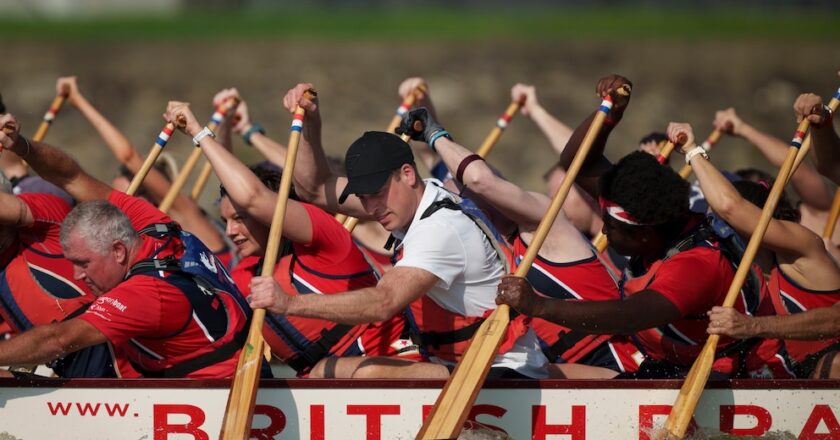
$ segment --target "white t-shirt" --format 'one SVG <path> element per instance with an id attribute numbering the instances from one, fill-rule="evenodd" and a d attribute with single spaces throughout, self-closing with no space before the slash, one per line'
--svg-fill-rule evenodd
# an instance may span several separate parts
<path id="1" fill-rule="evenodd" d="M 471 219 L 459 211 L 443 208 L 424 219 L 419 218 L 433 202 L 447 198 L 458 201 L 457 196 L 442 188 L 442 184 L 437 179 L 425 179 L 426 189 L 412 221 L 407 231 L 394 231 L 394 236 L 402 240 L 403 256 L 394 266 L 419 268 L 434 274 L 439 280 L 427 295 L 442 308 L 466 316 L 483 316 L 486 310 L 495 309 L 496 290 L 505 269 L 490 241 Z M 536 334 L 530 328 L 527 333 L 516 340 L 513 349 L 496 357 L 492 366 L 511 368 L 528 377 L 539 378 L 547 377 L 546 367 L 548 362 L 540 349 Z"/>

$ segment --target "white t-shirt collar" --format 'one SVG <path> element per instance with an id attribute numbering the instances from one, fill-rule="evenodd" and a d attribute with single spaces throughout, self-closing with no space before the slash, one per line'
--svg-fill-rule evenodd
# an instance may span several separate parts
<path id="1" fill-rule="evenodd" d="M 411 223 L 410 222 L 409 228 L 421 219 L 422 215 L 430 205 L 436 201 L 448 198 L 458 201 L 457 196 L 444 188 L 443 184 L 440 180 L 433 178 L 423 179 L 425 186 L 425 190 Z M 391 232 L 396 239 L 403 240 L 407 231 L 397 229 Z"/>

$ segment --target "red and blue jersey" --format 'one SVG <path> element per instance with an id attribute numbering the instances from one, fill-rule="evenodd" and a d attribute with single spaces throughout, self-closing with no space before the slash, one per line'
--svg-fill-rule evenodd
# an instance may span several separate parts
<path id="1" fill-rule="evenodd" d="M 566 362 L 583 363 L 612 369 L 621 372 L 634 372 L 643 358 L 629 337 L 622 336 L 598 335 L 585 335 L 565 327 L 542 319 L 534 318 L 532 324 L 544 351 L 552 362 Z M 526 275 L 527 279 L 539 295 L 571 301 L 582 300 L 594 301 L 615 300 L 619 298 L 618 286 L 604 265 L 594 254 L 589 258 L 572 262 L 556 263 L 537 255 Z M 513 250 L 517 263 L 521 260 L 527 251 L 527 246 L 519 234 L 513 241 Z"/>
<path id="2" fill-rule="evenodd" d="M 374 271 L 343 226 L 332 216 L 315 206 L 302 203 L 308 214 L 312 225 L 312 239 L 310 243 L 292 243 L 290 252 L 282 257 L 274 269 L 274 278 L 285 292 L 293 295 L 324 294 L 334 294 L 376 285 L 378 280 Z M 274 354 L 294 368 L 301 374 L 305 374 L 317 361 L 326 356 L 389 356 L 401 354 L 400 340 L 405 327 L 404 317 L 400 314 L 382 322 L 349 326 L 343 326 L 332 321 L 267 313 L 264 335 Z M 246 287 L 252 277 L 260 273 L 260 258 L 248 257 L 239 263 L 232 274 L 241 290 L 248 295 L 251 291 Z"/>
<path id="3" fill-rule="evenodd" d="M 73 265 L 63 257 L 59 236 L 61 223 L 71 208 L 63 199 L 52 194 L 28 193 L 17 196 L 30 210 L 35 223 L 30 226 L 17 229 L 15 240 L 0 256 L 0 313 L 13 332 L 22 332 L 36 325 L 60 321 L 83 308 L 95 299 L 83 282 L 74 279 Z"/>
<path id="4" fill-rule="evenodd" d="M 819 308 L 834 306 L 840 299 L 840 289 L 825 291 L 807 289 L 800 286 L 786 275 L 778 265 L 771 270 L 769 286 L 770 293 L 777 315 L 789 315 Z M 787 351 L 795 361 L 802 362 L 810 355 L 818 352 L 838 342 L 840 338 L 831 338 L 817 341 L 795 340 L 785 340 L 785 347 Z"/>

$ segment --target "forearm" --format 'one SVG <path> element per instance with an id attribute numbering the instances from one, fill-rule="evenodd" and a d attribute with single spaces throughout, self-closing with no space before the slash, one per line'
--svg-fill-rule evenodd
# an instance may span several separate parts
<path id="1" fill-rule="evenodd" d="M 296 190 L 301 197 L 308 201 L 320 198 L 328 199 L 325 186 L 333 174 L 331 170 L 321 142 L 321 123 L 320 118 L 311 117 L 305 119 L 302 134 L 298 146 L 293 176 Z"/>
<path id="2" fill-rule="evenodd" d="M 744 224 L 738 220 L 748 218 L 760 209 L 743 199 L 737 190 L 715 166 L 701 155 L 696 155 L 691 160 L 691 164 L 706 200 L 711 208 L 724 220 L 739 231 L 751 231 L 758 219 L 758 215 L 755 215 L 755 221 L 749 224 Z M 739 215 L 739 212 L 750 211 L 748 216 Z"/>
<path id="3" fill-rule="evenodd" d="M 598 197 L 598 192 L 596 179 L 608 169 L 611 165 L 603 154 L 609 134 L 611 133 L 613 127 L 608 125 L 604 125 L 595 138 L 576 180 L 579 185 L 593 197 Z M 590 116 L 585 119 L 573 132 L 568 142 L 561 155 L 559 163 L 564 169 L 568 169 L 573 161 L 585 138 L 588 131 L 596 116 L 597 112 L 593 112 Z"/>
<path id="4" fill-rule="evenodd" d="M 779 316 L 766 316 L 750 318 L 750 328 L 753 336 L 767 338 L 797 339 L 804 340 L 821 340 L 840 336 L 840 306 L 818 308 L 791 315 Z"/>
<path id="5" fill-rule="evenodd" d="M 263 134 L 258 132 L 256 132 L 251 135 L 250 139 L 252 146 L 256 149 L 269 161 L 282 168 L 284 168 L 287 151 L 286 147 Z"/>
<path id="6" fill-rule="evenodd" d="M 54 323 L 45 325 L 37 326 L 8 340 L 0 342 L 0 365 L 35 364 L 42 364 L 47 363 L 71 351 L 69 347 L 64 347 L 57 329 L 58 325 Z"/>
<path id="7" fill-rule="evenodd" d="M 651 315 L 630 313 L 625 306 L 625 302 L 620 300 L 600 301 L 570 301 L 553 298 L 540 298 L 539 303 L 540 305 L 533 316 L 579 331 L 589 334 L 603 334 L 630 335 L 640 330 L 653 327 L 662 324 L 657 321 L 650 321 Z"/>
<path id="8" fill-rule="evenodd" d="M 572 129 L 548 113 L 542 106 L 531 108 L 530 117 L 548 139 L 556 152 L 561 155 L 572 134 Z"/>
<path id="9" fill-rule="evenodd" d="M 253 172 L 219 143 L 208 136 L 201 140 L 201 147 L 205 156 L 212 166 L 225 189 L 232 201 L 262 222 L 270 224 L 273 211 L 271 208 L 261 209 L 268 206 L 273 207 L 276 195 L 267 189 Z"/>
<path id="10" fill-rule="evenodd" d="M 97 131 L 108 147 L 120 163 L 125 164 L 132 172 L 136 173 L 142 165 L 142 160 L 133 146 L 127 138 L 83 96 L 77 95 L 74 101 L 74 105 Z"/>
<path id="11" fill-rule="evenodd" d="M 742 121 L 738 134 L 757 148 L 767 160 L 777 167 L 781 166 L 787 156 L 788 144 L 782 140 L 767 134 Z"/>
<path id="12" fill-rule="evenodd" d="M 46 143 L 33 141 L 27 138 L 28 144 L 21 139 L 13 146 L 12 151 L 19 155 L 23 159 L 41 176 L 45 179 L 66 190 L 67 186 L 82 175 L 83 171 L 76 161 L 62 151 Z"/>
<path id="13" fill-rule="evenodd" d="M 820 176 L 811 164 L 807 160 L 802 162 L 790 179 L 791 184 L 804 202 L 820 210 L 830 210 L 832 195 Z M 789 145 L 782 140 L 764 133 L 743 122 L 739 134 L 746 140 L 757 147 L 764 157 L 776 167 L 780 167 L 786 158 L 789 150 Z"/>
<path id="14" fill-rule="evenodd" d="M 821 174 L 827 177 L 837 184 L 840 184 L 840 138 L 831 123 L 829 123 L 820 128 L 812 126 L 811 131 L 815 159 L 817 164 L 817 168 Z"/>
<path id="15" fill-rule="evenodd" d="M 339 294 L 327 295 L 298 295 L 291 297 L 286 314 L 303 317 L 329 320 L 343 324 L 354 325 L 382 321 L 387 319 L 399 312 L 405 305 L 395 303 L 392 296 L 379 287 L 370 287 Z"/>
<path id="16" fill-rule="evenodd" d="M 0 225 L 4 225 L 16 227 L 25 227 L 33 224 L 33 220 L 31 212 L 26 204 L 19 198 L 11 194 L 0 192 Z"/>

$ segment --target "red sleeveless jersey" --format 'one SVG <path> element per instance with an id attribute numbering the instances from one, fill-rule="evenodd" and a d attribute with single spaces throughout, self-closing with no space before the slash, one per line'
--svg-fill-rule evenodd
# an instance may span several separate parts
<path id="1" fill-rule="evenodd" d="M 840 299 L 840 289 L 825 291 L 812 290 L 801 287 L 783 273 L 779 266 L 775 266 L 772 270 L 770 275 L 769 290 L 777 315 L 788 315 L 818 308 L 834 306 Z M 818 352 L 839 341 L 840 337 L 817 341 L 803 340 L 784 340 L 785 346 L 788 352 L 795 361 L 801 362 L 809 355 Z"/>
<path id="2" fill-rule="evenodd" d="M 569 300 L 588 300 L 595 301 L 619 299 L 618 286 L 600 260 L 594 255 L 590 258 L 573 262 L 555 263 L 537 255 L 526 277 L 538 294 L 548 297 Z M 644 358 L 629 337 L 604 335 L 581 335 L 550 352 L 558 356 L 551 362 L 580 362 L 592 364 L 584 358 L 597 351 L 603 352 L 591 361 L 600 366 L 623 372 L 635 372 Z M 532 325 L 539 338 L 544 351 L 558 342 L 575 334 L 569 328 L 538 318 L 533 318 Z M 514 255 L 517 263 L 522 259 L 527 251 L 527 246 L 518 234 L 513 244 Z"/>

